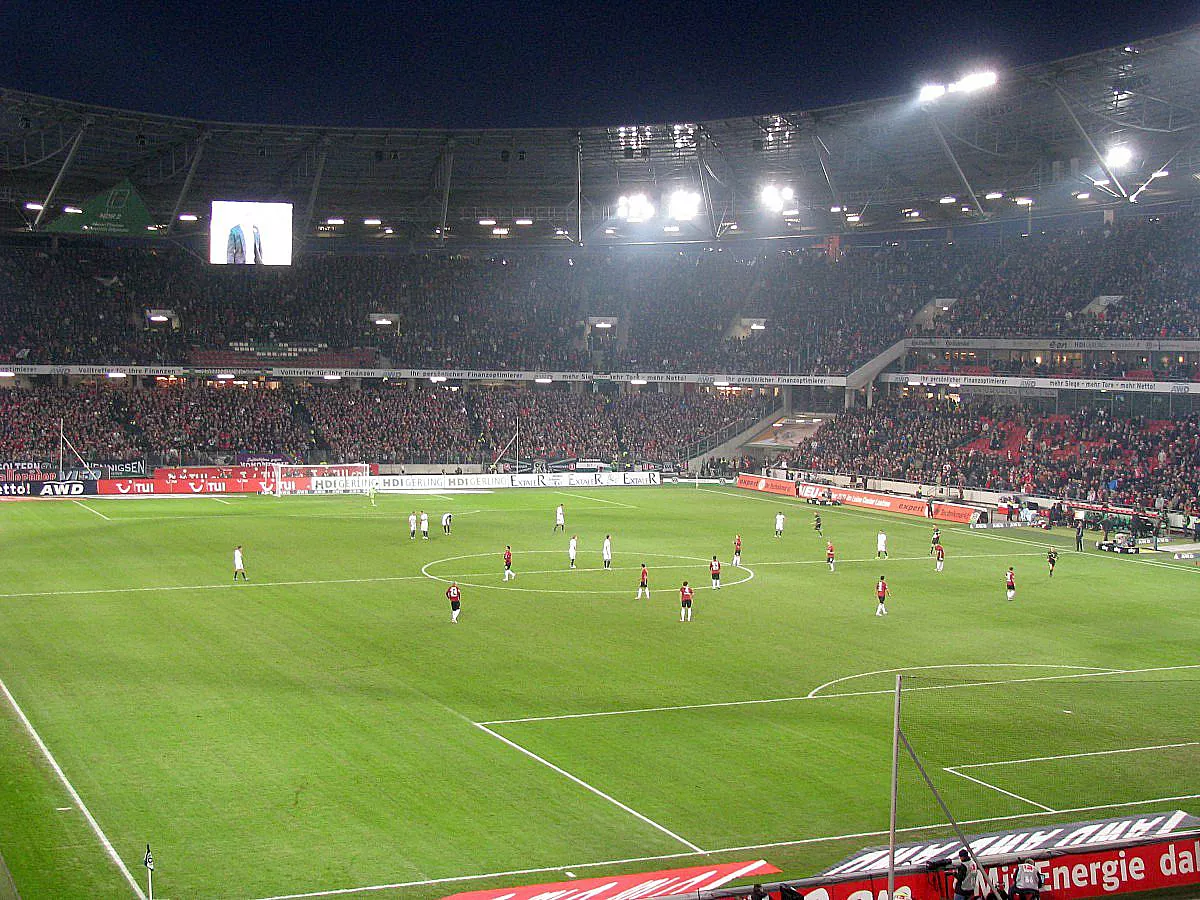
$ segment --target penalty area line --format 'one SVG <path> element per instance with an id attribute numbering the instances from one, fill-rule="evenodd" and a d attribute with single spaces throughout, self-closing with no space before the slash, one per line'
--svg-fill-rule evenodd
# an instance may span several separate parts
<path id="1" fill-rule="evenodd" d="M 17 716 L 26 732 L 33 741 L 52 770 L 86 820 L 91 830 L 98 839 L 106 853 L 118 869 L 139 900 L 146 900 L 145 894 L 107 836 L 70 781 L 52 753 L 32 724 L 2 679 L 0 679 L 0 690 Z"/>
<path id="2" fill-rule="evenodd" d="M 1055 810 L 1045 805 L 1022 796 L 977 778 L 958 771 L 953 767 L 944 767 L 943 770 L 949 773 L 987 788 L 1001 794 L 1039 808 L 1049 813 L 1055 813 Z"/>
<path id="3" fill-rule="evenodd" d="M 620 502 L 577 493 L 573 493 L 562 491 L 557 491 L 554 493 L 564 496 L 576 498 L 580 498 L 600 503 L 608 504 L 622 508 L 631 509 L 640 509 L 637 506 Z"/>
<path id="4" fill-rule="evenodd" d="M 705 853 L 703 849 L 674 832 L 569 772 L 510 739 L 501 735 L 480 723 L 471 723 L 477 728 L 505 744 L 589 791 L 697 853 Z"/>
<path id="5" fill-rule="evenodd" d="M 721 848 L 705 851 L 686 852 L 523 869 L 413 881 L 277 895 L 260 898 L 256 900 L 306 900 L 312 898 L 347 895 L 443 884 L 630 864 L 764 850 L 778 848 L 886 836 L 888 830 L 858 832 Z M 1200 798 L 1200 793 L 1059 810 L 1055 814 L 1067 814 L 1133 807 Z M 977 825 L 1033 818 L 1043 818 L 1051 814 L 1044 811 L 1031 812 L 961 821 L 959 825 Z M 924 825 L 898 828 L 897 833 L 907 833 L 949 829 L 945 821 Z"/>
<path id="6" fill-rule="evenodd" d="M 72 500 L 73 503 L 82 508 L 107 521 L 112 521 L 112 519 L 104 514 L 82 502 L 78 500 Z"/>

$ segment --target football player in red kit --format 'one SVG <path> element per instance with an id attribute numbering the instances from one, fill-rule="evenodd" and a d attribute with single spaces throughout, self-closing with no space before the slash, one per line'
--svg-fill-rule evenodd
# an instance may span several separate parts
<path id="1" fill-rule="evenodd" d="M 648 570 L 644 562 L 641 567 L 640 582 L 636 598 L 634 599 L 641 599 L 644 593 L 645 598 L 649 599 L 650 592 L 648 586 Z"/>
<path id="2" fill-rule="evenodd" d="M 1006 587 L 1006 595 L 1008 600 L 1011 601 L 1015 599 L 1015 573 L 1013 568 L 1011 565 L 1005 575 Z"/>
<path id="3" fill-rule="evenodd" d="M 933 548 L 936 564 L 935 571 L 939 573 L 943 571 L 945 555 L 944 547 L 939 542 Z"/>
<path id="4" fill-rule="evenodd" d="M 504 566 L 504 575 L 503 580 L 506 582 L 511 579 L 515 579 L 515 572 L 512 571 L 512 557 L 511 546 L 507 545 L 503 556 Z"/>
<path id="5" fill-rule="evenodd" d="M 831 572 L 835 572 L 835 550 L 832 542 L 827 542 L 826 549 L 826 560 Z"/>
<path id="6" fill-rule="evenodd" d="M 886 599 L 890 596 L 890 590 L 883 575 L 881 575 L 876 586 L 876 594 L 878 602 L 876 616 L 886 616 L 888 613 L 885 603 Z"/>
<path id="7" fill-rule="evenodd" d="M 715 554 L 710 563 L 710 572 L 713 590 L 720 589 L 721 585 L 720 580 L 721 564 Z"/>
<path id="8" fill-rule="evenodd" d="M 461 595 L 460 590 L 456 582 L 452 582 L 446 592 L 446 596 L 450 602 L 452 616 L 451 619 L 452 623 L 457 623 L 460 613 L 460 605 Z"/>
<path id="9" fill-rule="evenodd" d="M 694 592 L 687 581 L 684 581 L 680 589 L 681 601 L 681 622 L 692 620 L 692 608 Z"/>
<path id="10" fill-rule="evenodd" d="M 733 546 L 734 550 L 732 561 L 732 565 L 736 568 L 741 566 L 741 556 L 742 542 L 740 534 L 736 534 Z"/>

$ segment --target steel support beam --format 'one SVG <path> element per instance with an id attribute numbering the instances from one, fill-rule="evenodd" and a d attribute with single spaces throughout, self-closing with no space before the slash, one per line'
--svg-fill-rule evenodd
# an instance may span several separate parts
<path id="1" fill-rule="evenodd" d="M 697 143 L 697 167 L 701 186 L 702 198 L 709 221 L 710 236 L 715 240 L 720 239 L 720 225 L 713 201 L 705 164 L 702 152 Z"/>
<path id="2" fill-rule="evenodd" d="M 450 188 L 452 176 L 455 143 L 452 138 L 447 144 L 443 153 L 443 176 L 439 238 L 439 243 L 441 247 L 445 246 L 448 216 Z"/>
<path id="3" fill-rule="evenodd" d="M 828 149 L 818 134 L 814 133 L 811 138 L 816 151 L 819 163 L 831 194 L 831 199 L 834 205 L 843 206 L 840 196 L 834 182 L 830 165 L 828 161 L 830 155 Z"/>
<path id="4" fill-rule="evenodd" d="M 959 164 L 934 116 L 930 113 L 928 118 L 932 128 L 943 151 L 956 173 L 962 185 L 967 192 L 976 211 L 981 217 L 985 215 L 984 211 L 978 198 L 966 175 Z"/>
<path id="5" fill-rule="evenodd" d="M 581 134 L 577 132 L 575 143 L 576 169 L 576 227 L 577 243 L 581 248 L 584 244 L 583 233 L 583 220 L 582 201 L 583 197 L 582 184 L 583 144 Z"/>
<path id="6" fill-rule="evenodd" d="M 328 139 L 323 139 L 321 143 L 316 166 L 306 205 L 304 219 L 298 230 L 299 239 L 296 243 L 302 245 L 306 241 L 310 231 L 315 210 L 316 201 L 322 180 L 328 152 Z"/>
<path id="7" fill-rule="evenodd" d="M 199 135 L 192 159 L 166 227 L 166 234 L 169 235 L 173 232 L 183 205 L 186 200 L 210 133 L 206 130 Z"/>
<path id="8" fill-rule="evenodd" d="M 86 120 L 81 126 L 73 139 L 69 150 L 42 204 L 42 208 L 38 211 L 31 229 L 35 231 L 39 228 L 43 219 L 50 208 L 66 174 L 72 165 L 85 133 L 90 124 L 90 120 Z"/>
<path id="9" fill-rule="evenodd" d="M 1128 197 L 1128 193 L 1110 168 L 1089 134 L 1076 115 L 1069 100 L 1056 83 L 1051 86 L 1077 131 L 1087 144 L 1103 173 L 1116 188 L 1119 196 L 1123 198 Z"/>

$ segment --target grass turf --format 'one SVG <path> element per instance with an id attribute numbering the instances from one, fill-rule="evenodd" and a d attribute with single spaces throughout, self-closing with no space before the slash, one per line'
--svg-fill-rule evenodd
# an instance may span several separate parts
<path id="1" fill-rule="evenodd" d="M 982 533 L 943 526 L 947 571 L 934 574 L 927 522 L 854 509 L 820 510 L 840 561 L 830 574 L 809 506 L 745 492 L 666 487 L 400 497 L 264 498 L 7 503 L 0 514 L 0 675 L 137 881 L 147 840 L 155 847 L 157 897 L 257 897 L 412 882 L 374 895 L 421 898 L 506 883 L 693 864 L 702 859 L 768 858 L 791 876 L 807 875 L 861 845 L 879 843 L 887 811 L 893 669 L 909 670 L 904 726 L 958 816 L 980 831 L 1014 822 L 1074 821 L 1143 809 L 1200 808 L 1195 799 L 1161 800 L 1200 793 L 1200 667 L 1200 640 L 1200 570 L 1167 561 L 1064 552 L 1053 580 L 1046 576 L 1045 545 L 1073 546 L 1070 534 Z M 132 891 L 6 702 L 0 757 L 0 850 L 23 897 L 127 897 Z M 909 765 L 902 767 L 901 825 L 911 838 L 941 818 Z M 568 534 L 580 535 L 580 570 L 567 572 L 566 535 L 551 533 L 556 503 L 566 504 Z M 409 541 L 406 518 L 413 506 L 431 511 L 431 541 Z M 685 577 L 698 588 L 694 623 L 679 623 L 678 587 Z M 884 572 L 894 593 L 888 618 L 874 617 L 873 583 Z M 462 622 L 450 625 L 444 578 L 463 584 Z M 250 584 L 229 583 L 233 545 L 244 545 Z M 706 559 L 723 559 L 725 589 L 709 591 Z M 652 599 L 634 600 L 641 562 L 651 566 Z M 599 568 L 603 534 L 614 535 L 614 572 Z M 517 581 L 502 583 L 500 553 L 511 543 Z M 878 528 L 887 529 L 892 559 L 873 560 Z M 733 533 L 742 532 L 744 570 L 729 566 Z M 1004 600 L 1003 571 L 1017 567 L 1017 601 Z M 790 516 L 784 538 L 773 538 L 773 515 L 780 507 Z M 546 872 L 457 881 L 462 876 L 545 868 Z M 441 511 L 456 512 L 453 537 L 440 535 Z"/>

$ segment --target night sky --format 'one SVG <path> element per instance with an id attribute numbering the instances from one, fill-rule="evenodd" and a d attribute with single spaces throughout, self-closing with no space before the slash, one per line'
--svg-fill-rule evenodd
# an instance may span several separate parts
<path id="1" fill-rule="evenodd" d="M 990 3 L 774 3 L 577 2 L 515 3 L 322 2 L 263 4 L 219 0 L 197 3 L 12 2 L 0 3 L 0 31 L 7 46 L 0 58 L 0 86 L 123 108 L 209 119 L 298 124 L 430 127 L 497 127 L 624 124 L 696 120 L 812 108 L 915 91 L 924 80 L 948 79 L 981 63 L 1003 68 L 1043 62 L 1200 24 L 1200 2 Z"/>

